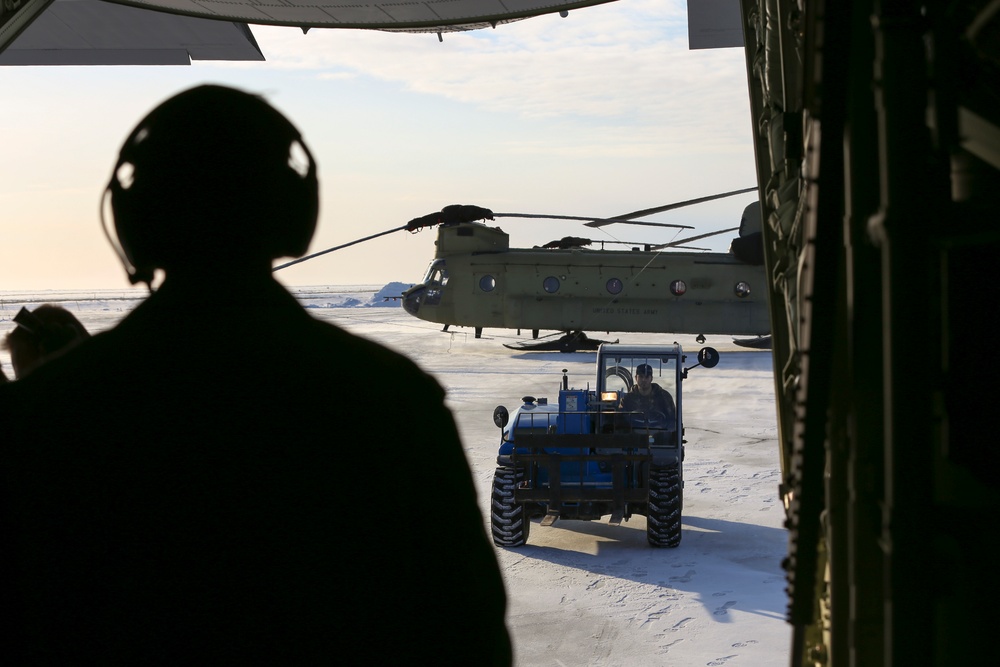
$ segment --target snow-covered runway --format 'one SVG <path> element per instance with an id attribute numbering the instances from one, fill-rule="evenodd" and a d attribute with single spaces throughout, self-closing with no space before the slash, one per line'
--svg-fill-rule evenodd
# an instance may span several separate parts
<path id="1" fill-rule="evenodd" d="M 646 544 L 645 519 L 638 515 L 616 527 L 602 522 L 560 521 L 549 527 L 532 524 L 527 546 L 497 550 L 510 598 L 508 617 L 518 667 L 688 665 L 766 666 L 788 664 L 791 628 L 785 621 L 785 580 L 780 565 L 788 546 L 778 494 L 779 461 L 770 352 L 740 349 L 727 337 L 713 337 L 707 342 L 722 353 L 716 369 L 692 369 L 684 388 L 684 414 L 686 431 L 685 490 L 682 543 L 677 549 L 653 549 Z M 513 410 L 525 394 L 556 400 L 563 369 L 567 369 L 571 387 L 594 385 L 594 353 L 524 353 L 504 348 L 501 343 L 523 341 L 514 331 L 486 331 L 479 340 L 466 328 L 442 333 L 440 326 L 411 318 L 396 303 L 374 298 L 373 289 L 327 288 L 301 291 L 301 299 L 313 315 L 408 354 L 444 386 L 478 484 L 480 504 L 488 533 L 489 499 L 499 433 L 491 418 L 494 407 L 501 403 Z M 142 297 L 139 289 L 112 299 L 75 293 L 64 302 L 93 333 L 114 324 L 132 305 L 127 296 Z M 31 308 L 48 295 L 0 294 L 0 332 L 6 333 L 22 301 Z M 699 346 L 691 335 L 611 334 L 623 342 L 679 342 L 689 352 L 689 367 Z M 387 419 L 382 442 L 389 456 L 393 447 L 406 447 L 408 429 L 420 428 L 420 424 L 396 424 Z M 365 372 L 363 360 L 345 359 L 344 386 L 349 390 L 352 374 Z M 448 508 L 440 508 L 438 530 L 448 530 Z M 1 354 L 4 370 L 11 376 L 8 356 Z"/>

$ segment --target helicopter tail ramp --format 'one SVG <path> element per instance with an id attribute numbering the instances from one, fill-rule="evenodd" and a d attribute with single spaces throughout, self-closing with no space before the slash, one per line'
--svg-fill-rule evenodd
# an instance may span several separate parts
<path id="1" fill-rule="evenodd" d="M 791 541 L 786 565 L 793 640 L 792 665 L 969 665 L 994 650 L 995 620 L 991 607 L 1000 591 L 993 541 L 1000 528 L 1000 460 L 990 386 L 1000 377 L 1000 353 L 991 341 L 1000 324 L 1000 311 L 993 302 L 991 269 L 1000 249 L 1000 40 L 1000 3 L 958 1 L 945 8 L 918 2 L 741 0 L 753 133 L 761 195 L 782 469 L 781 491 Z"/>

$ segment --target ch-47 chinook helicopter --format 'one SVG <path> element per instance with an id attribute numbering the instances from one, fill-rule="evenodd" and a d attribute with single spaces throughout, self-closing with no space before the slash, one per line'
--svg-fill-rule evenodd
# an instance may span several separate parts
<path id="1" fill-rule="evenodd" d="M 477 207 L 447 207 L 441 215 L 431 214 L 410 222 L 414 227 L 439 224 L 435 255 L 422 282 L 403 293 L 403 306 L 409 313 L 421 319 L 446 325 L 474 327 L 477 339 L 485 327 L 530 330 L 535 341 L 506 346 L 513 349 L 574 351 L 595 348 L 602 342 L 588 337 L 585 332 L 665 332 L 698 335 L 701 343 L 706 335 L 725 334 L 750 337 L 735 342 L 752 347 L 768 347 L 770 330 L 762 252 L 759 246 L 759 203 L 747 206 L 742 226 L 662 244 L 615 242 L 566 237 L 537 248 L 511 248 L 507 232 L 481 221 L 502 217 L 548 217 L 497 213 Z M 750 188 L 603 219 L 578 218 L 591 227 L 620 224 L 691 228 L 667 223 L 635 222 L 635 218 L 704 201 L 757 190 Z M 694 240 L 741 229 L 731 252 L 664 251 L 668 248 L 686 247 Z M 555 330 L 560 337 L 547 336 L 538 341 L 540 330 Z M 605 248 L 616 243 L 631 246 L 626 249 Z M 597 250 L 583 247 L 596 243 L 602 245 Z"/>

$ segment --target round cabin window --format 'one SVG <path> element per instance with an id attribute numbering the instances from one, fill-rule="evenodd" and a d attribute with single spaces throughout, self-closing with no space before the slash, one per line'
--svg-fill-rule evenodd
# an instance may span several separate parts
<path id="1" fill-rule="evenodd" d="M 621 292 L 623 288 L 623 284 L 621 280 L 617 278 L 613 278 L 608 280 L 606 284 L 606 288 L 609 293 L 613 295 L 617 295 Z"/>
<path id="2" fill-rule="evenodd" d="M 686 283 L 682 280 L 675 280 L 670 283 L 670 292 L 675 296 L 681 296 L 686 292 L 687 288 Z"/>
<path id="3" fill-rule="evenodd" d="M 494 290 L 496 286 L 496 279 L 491 275 L 485 275 L 480 278 L 479 285 L 480 289 L 485 292 L 490 292 Z"/>
<path id="4" fill-rule="evenodd" d="M 544 291 L 551 294 L 555 293 L 559 290 L 560 286 L 560 280 L 554 276 L 550 276 L 545 278 L 543 282 L 543 287 Z"/>
<path id="5" fill-rule="evenodd" d="M 734 291 L 737 297 L 742 298 L 747 297 L 750 293 L 750 284 L 744 281 L 739 281 L 735 286 Z"/>

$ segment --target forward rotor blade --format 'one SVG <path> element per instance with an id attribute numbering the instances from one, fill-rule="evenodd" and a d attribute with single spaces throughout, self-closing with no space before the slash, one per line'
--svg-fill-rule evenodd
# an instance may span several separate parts
<path id="1" fill-rule="evenodd" d="M 365 241 L 380 237 L 397 231 L 401 231 L 407 229 L 408 225 L 395 228 L 378 233 L 318 252 L 310 254 L 278 266 L 273 268 L 272 273 L 282 269 L 328 253 L 354 245 Z"/>
<path id="2" fill-rule="evenodd" d="M 671 247 L 675 247 L 681 245 L 697 240 L 717 235 L 739 231 L 739 227 L 735 227 L 708 233 L 689 237 L 668 243 L 651 246 L 650 250 L 658 250 Z"/>
<path id="3" fill-rule="evenodd" d="M 493 214 L 491 210 L 472 205 L 453 204 L 445 207 L 438 211 L 412 220 L 405 225 L 378 233 L 302 257 L 273 268 L 272 272 L 277 271 L 322 255 L 395 232 L 405 230 L 414 232 L 425 227 L 430 227 L 440 224 L 452 224 L 480 219 L 493 219 Z"/>
<path id="4" fill-rule="evenodd" d="M 513 213 L 494 213 L 494 218 L 500 218 L 504 217 L 513 218 L 527 218 L 561 220 L 572 220 L 598 222 L 606 224 L 619 223 L 663 227 L 686 229 L 693 229 L 694 227 L 687 225 L 664 223 L 642 222 L 634 222 L 625 217 L 619 218 L 597 218 L 590 216 L 555 215 L 539 214 Z M 595 226 L 589 224 L 586 226 Z"/>
<path id="5" fill-rule="evenodd" d="M 758 187 L 754 187 L 693 199 L 653 208 L 636 211 L 607 219 L 609 222 L 602 220 L 595 220 L 585 224 L 585 226 L 594 227 L 600 227 L 617 222 L 646 216 L 713 200 L 750 192 L 757 191 Z"/>
<path id="6" fill-rule="evenodd" d="M 623 219 L 607 219 L 618 224 L 625 224 L 642 226 L 661 227 L 670 227 L 688 229 L 694 229 L 694 227 L 689 225 L 647 222 Z M 588 227 L 592 225 L 584 225 Z"/>

